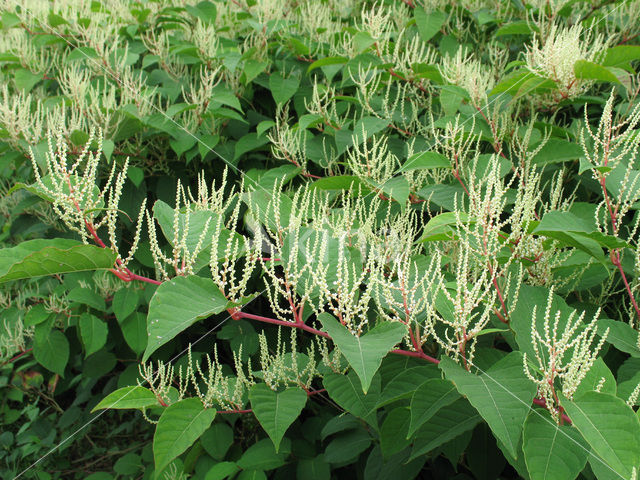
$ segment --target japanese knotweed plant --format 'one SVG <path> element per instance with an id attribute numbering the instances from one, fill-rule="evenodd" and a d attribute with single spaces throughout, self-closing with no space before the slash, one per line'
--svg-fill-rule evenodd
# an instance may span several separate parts
<path id="1" fill-rule="evenodd" d="M 0 415 L 9 428 L 0 435 L 2 476 L 17 477 L 40 447 L 49 449 L 86 423 L 105 421 L 106 440 L 87 432 L 88 444 L 119 443 L 117 454 L 95 447 L 100 468 L 117 455 L 114 471 L 123 477 L 144 475 L 162 478 L 265 478 L 274 469 L 274 476 L 386 478 L 451 477 L 558 479 L 636 477 L 640 462 L 640 336 L 638 228 L 640 195 L 637 1 L 591 2 L 252 0 L 185 2 L 153 1 L 35 2 L 0 0 L 0 186 L 0 310 L 0 386 Z M 49 469 L 75 468 L 77 449 L 55 453 Z M 87 474 L 87 469 L 53 473 L 61 477 Z"/>

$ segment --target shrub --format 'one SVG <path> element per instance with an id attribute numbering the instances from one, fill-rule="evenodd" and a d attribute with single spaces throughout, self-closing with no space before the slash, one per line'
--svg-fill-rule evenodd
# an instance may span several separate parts
<path id="1" fill-rule="evenodd" d="M 2 211 L 0 367 L 3 477 L 72 478 L 289 478 L 426 478 L 635 479 L 640 465 L 638 256 L 639 148 L 638 2 L 401 2 L 237 0 L 186 5 L 173 1 L 6 2 L 2 5 L 0 128 Z"/>

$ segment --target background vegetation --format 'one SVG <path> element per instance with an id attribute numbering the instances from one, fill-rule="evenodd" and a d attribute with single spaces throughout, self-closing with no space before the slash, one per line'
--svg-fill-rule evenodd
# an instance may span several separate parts
<path id="1" fill-rule="evenodd" d="M 280 478 L 636 479 L 640 462 L 640 337 L 638 228 L 640 192 L 639 121 L 640 2 L 617 0 L 490 1 L 230 0 L 189 4 L 172 0 L 2 1 L 0 42 L 0 477 L 5 478 L 148 478 L 243 479 Z"/>

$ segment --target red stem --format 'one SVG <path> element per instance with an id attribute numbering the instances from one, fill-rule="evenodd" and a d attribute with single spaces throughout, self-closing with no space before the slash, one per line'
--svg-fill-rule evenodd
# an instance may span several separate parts
<path id="1" fill-rule="evenodd" d="M 239 311 L 241 312 L 237 312 L 237 319 L 245 318 L 264 322 L 293 328 L 299 328 L 314 334 L 322 336 L 326 338 L 330 338 L 329 334 L 325 332 L 315 329 L 303 323 L 299 322 L 290 322 L 272 318 L 261 316 L 243 312 Z"/>
<path id="2" fill-rule="evenodd" d="M 540 399 L 534 398 L 533 403 L 540 406 L 544 407 L 546 410 L 546 403 L 544 400 Z M 570 419 L 566 414 L 562 413 L 561 416 L 562 420 L 569 424 L 573 424 L 572 423 Z"/>
<path id="3" fill-rule="evenodd" d="M 215 413 L 220 414 L 239 414 L 252 413 L 252 409 L 246 409 L 244 410 L 219 410 Z"/>
<path id="4" fill-rule="evenodd" d="M 28 348 L 30 349 L 23 350 L 23 351 L 12 358 L 2 363 L 1 366 L 4 366 L 10 363 L 12 363 L 19 359 L 33 350 L 32 348 Z"/>

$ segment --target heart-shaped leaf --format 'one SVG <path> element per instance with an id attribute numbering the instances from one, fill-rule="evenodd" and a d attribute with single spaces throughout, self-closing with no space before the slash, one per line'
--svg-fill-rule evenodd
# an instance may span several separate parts
<path id="1" fill-rule="evenodd" d="M 278 451 L 281 441 L 287 429 L 295 420 L 299 416 L 307 401 L 307 394 L 302 390 L 298 388 L 290 388 L 281 392 L 276 392 L 272 390 L 264 383 L 258 383 L 252 387 L 249 393 L 249 397 L 253 412 L 259 422 L 274 443 L 276 453 Z"/>
<path id="2" fill-rule="evenodd" d="M 406 332 L 406 326 L 396 322 L 385 322 L 378 325 L 365 334 L 358 337 L 352 334 L 346 327 L 342 325 L 331 315 L 323 312 L 318 318 L 325 330 L 331 337 L 360 379 L 362 386 L 363 392 L 367 392 L 373 378 L 386 354 L 398 343 L 402 340 Z"/>
<path id="3" fill-rule="evenodd" d="M 163 283 L 158 287 L 150 302 L 147 320 L 148 344 L 143 357 L 145 363 L 153 352 L 195 322 L 214 314 L 222 312 L 226 308 L 228 303 L 226 299 L 211 279 L 193 275 L 185 277 L 179 276 Z"/>
<path id="4" fill-rule="evenodd" d="M 535 386 L 524 374 L 522 365 L 522 354 L 518 352 L 512 352 L 496 363 L 485 374 L 477 375 L 466 371 L 448 357 L 443 357 L 439 365 L 446 378 L 455 384 L 459 392 L 465 396 L 489 425 L 495 436 L 502 442 L 512 456 L 517 458 L 517 449 L 524 422 L 530 409 L 536 390 Z"/>
<path id="5" fill-rule="evenodd" d="M 195 442 L 210 426 L 216 414 L 216 409 L 205 409 L 199 398 L 186 398 L 167 407 L 159 418 L 153 441 L 153 449 L 156 471 L 160 472 L 174 459 L 181 454 Z"/>

